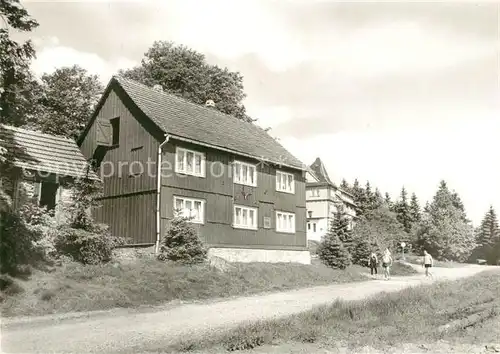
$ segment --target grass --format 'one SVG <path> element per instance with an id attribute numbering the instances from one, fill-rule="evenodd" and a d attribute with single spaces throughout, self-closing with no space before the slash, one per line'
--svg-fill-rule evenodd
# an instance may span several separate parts
<path id="1" fill-rule="evenodd" d="M 406 289 L 395 293 L 384 293 L 363 301 L 350 302 L 338 301 L 331 305 L 286 318 L 243 325 L 229 331 L 200 338 L 193 338 L 162 350 L 168 352 L 190 351 L 215 352 L 246 350 L 262 347 L 262 353 L 271 351 L 272 345 L 280 344 L 277 348 L 289 348 L 284 351 L 273 350 L 273 352 L 289 352 L 290 348 L 305 346 L 306 352 L 323 347 L 330 347 L 340 342 L 348 343 L 351 349 L 369 346 L 376 348 L 394 347 L 403 343 L 431 343 L 447 338 L 472 342 L 479 340 L 483 342 L 497 341 L 500 334 L 498 327 L 500 299 L 500 284 L 497 271 L 483 272 L 471 278 Z M 441 326 L 457 320 L 469 318 L 475 314 L 475 322 L 462 322 L 459 327 L 443 333 L 437 330 Z"/>
<path id="2" fill-rule="evenodd" d="M 304 265 L 289 263 L 274 264 L 266 263 L 235 263 L 230 271 L 223 273 L 205 265 L 185 266 L 159 262 L 153 259 L 142 259 L 132 263 L 111 263 L 99 266 L 83 266 L 72 262 L 56 268 L 51 273 L 35 270 L 29 280 L 6 278 L 4 289 L 0 294 L 3 300 L 0 306 L 3 316 L 31 316 L 61 313 L 138 307 L 144 305 L 160 305 L 176 300 L 189 301 L 245 295 L 336 283 L 343 283 L 367 280 L 366 276 L 367 268 L 353 266 L 343 271 L 328 268 L 321 264 Z M 403 275 L 412 274 L 408 266 L 394 268 L 394 275 Z"/>

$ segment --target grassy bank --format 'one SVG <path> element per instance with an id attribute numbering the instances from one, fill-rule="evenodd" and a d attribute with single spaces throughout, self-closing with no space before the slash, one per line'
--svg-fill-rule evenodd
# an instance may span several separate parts
<path id="1" fill-rule="evenodd" d="M 183 351 L 221 352 L 256 348 L 254 352 L 265 353 L 311 352 L 319 348 L 334 347 L 339 343 L 347 343 L 351 349 L 369 346 L 374 349 L 379 348 L 395 347 L 407 343 L 419 343 L 428 344 L 447 338 L 455 338 L 454 341 L 495 341 L 500 334 L 498 327 L 500 299 L 498 295 L 500 290 L 499 274 L 497 270 L 483 273 L 471 278 L 447 283 L 437 283 L 432 285 L 406 289 L 396 293 L 385 293 L 363 301 L 351 302 L 339 301 L 330 306 L 320 308 L 284 319 L 260 322 L 242 326 L 224 333 L 202 338 L 194 338 L 169 348 L 154 348 L 153 350 L 172 352 Z M 439 331 L 446 324 L 450 325 L 447 331 Z M 432 352 L 432 347 L 424 350 Z"/>
<path id="2" fill-rule="evenodd" d="M 353 282 L 366 280 L 366 268 L 354 266 L 344 271 L 330 269 L 321 264 L 305 265 L 285 263 L 279 264 L 260 263 L 236 264 L 228 271 L 223 273 L 204 265 L 194 266 L 184 266 L 164 263 L 151 259 L 129 263 L 116 263 L 99 266 L 84 266 L 73 263 L 56 268 L 53 272 L 34 271 L 29 280 L 14 280 L 13 284 L 3 284 L 1 293 L 2 299 L 1 308 L 3 316 L 28 316 L 81 311 L 104 310 L 119 307 L 137 307 L 143 305 L 153 305 L 164 304 L 174 300 L 199 300 L 252 294 L 335 283 Z M 399 271 L 401 275 L 410 274 L 408 269 L 402 267 Z"/>

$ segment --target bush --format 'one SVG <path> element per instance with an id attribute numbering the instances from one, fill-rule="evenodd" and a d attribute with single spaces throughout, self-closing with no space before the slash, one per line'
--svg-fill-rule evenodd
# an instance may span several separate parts
<path id="1" fill-rule="evenodd" d="M 17 275 L 20 266 L 32 263 L 39 260 L 41 256 L 35 246 L 35 242 L 42 240 L 42 234 L 35 229 L 30 228 L 25 222 L 19 213 L 9 208 L 0 213 L 0 272 L 9 274 L 13 276 Z"/>
<path id="2" fill-rule="evenodd" d="M 189 223 L 189 218 L 181 217 L 175 217 L 172 221 L 170 226 L 162 242 L 158 259 L 164 261 L 169 260 L 186 264 L 192 264 L 204 262 L 207 257 L 207 251 L 197 234 L 197 232 L 191 223 Z"/>
<path id="3" fill-rule="evenodd" d="M 332 268 L 340 269 L 344 269 L 348 267 L 351 263 L 350 254 L 336 235 L 332 234 L 327 234 L 319 245 L 317 251 L 317 253 L 321 261 L 326 265 Z"/>
<path id="4" fill-rule="evenodd" d="M 352 254 L 352 260 L 353 264 L 355 264 L 363 266 L 368 266 L 368 261 L 371 253 L 371 249 L 370 245 L 367 240 L 363 239 L 356 239 L 355 242 Z"/>
<path id="5" fill-rule="evenodd" d="M 75 261 L 85 264 L 96 264 L 108 262 L 112 259 L 113 251 L 116 247 L 122 246 L 125 243 L 123 238 L 112 236 L 109 232 L 107 226 L 97 224 L 90 230 L 72 228 L 66 225 L 58 228 L 55 240 L 55 247 L 60 255 L 69 256 Z"/>

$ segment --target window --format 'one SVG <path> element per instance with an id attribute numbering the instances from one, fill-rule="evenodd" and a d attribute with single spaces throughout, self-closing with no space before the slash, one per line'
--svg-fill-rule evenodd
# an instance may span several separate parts
<path id="1" fill-rule="evenodd" d="M 307 223 L 307 227 L 309 231 L 311 228 L 311 223 Z"/>
<path id="2" fill-rule="evenodd" d="M 181 148 L 176 148 L 176 172 L 201 177 L 205 177 L 205 157 L 204 153 L 197 152 Z"/>
<path id="3" fill-rule="evenodd" d="M 320 195 L 320 190 L 318 188 L 314 188 L 309 191 L 310 195 L 310 196 L 315 197 L 319 197 Z"/>
<path id="4" fill-rule="evenodd" d="M 251 186 L 257 186 L 257 175 L 256 166 L 254 165 L 238 161 L 234 161 L 234 182 L 240 184 Z"/>
<path id="5" fill-rule="evenodd" d="M 317 227 L 316 223 L 313 223 L 313 232 L 316 232 L 316 225 Z"/>
<path id="6" fill-rule="evenodd" d="M 39 200 L 39 204 L 41 207 L 45 207 L 49 210 L 54 210 L 57 204 L 56 197 L 59 186 L 55 183 L 47 182 L 41 182 L 40 189 Z"/>
<path id="7" fill-rule="evenodd" d="M 114 118 L 110 120 L 110 121 L 112 128 L 112 146 L 119 145 L 120 125 L 120 118 Z"/>
<path id="8" fill-rule="evenodd" d="M 295 233 L 295 215 L 296 214 L 277 211 L 276 214 L 276 231 L 281 232 L 291 233 Z"/>
<path id="9" fill-rule="evenodd" d="M 234 205 L 233 227 L 238 228 L 253 229 L 257 229 L 257 208 L 251 208 L 242 206 Z"/>
<path id="10" fill-rule="evenodd" d="M 188 198 L 184 197 L 180 197 L 174 196 L 174 215 L 179 216 L 192 218 L 190 221 L 194 223 L 198 223 L 203 224 L 204 222 L 205 200 Z"/>
<path id="11" fill-rule="evenodd" d="M 278 171 L 276 173 L 276 190 L 278 191 L 290 193 L 294 193 L 294 175 L 289 173 Z"/>

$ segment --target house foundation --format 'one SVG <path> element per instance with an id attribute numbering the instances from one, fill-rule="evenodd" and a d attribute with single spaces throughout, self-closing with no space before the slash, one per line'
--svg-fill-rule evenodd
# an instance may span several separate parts
<path id="1" fill-rule="evenodd" d="M 209 249 L 208 254 L 209 258 L 213 256 L 222 258 L 229 262 L 240 262 L 244 263 L 257 262 L 280 263 L 290 263 L 311 264 L 311 259 L 310 252 L 306 250 L 273 250 L 255 249 L 233 248 L 219 248 L 215 247 Z"/>

